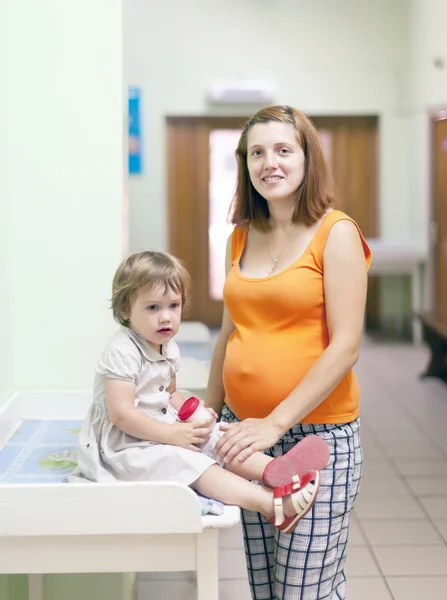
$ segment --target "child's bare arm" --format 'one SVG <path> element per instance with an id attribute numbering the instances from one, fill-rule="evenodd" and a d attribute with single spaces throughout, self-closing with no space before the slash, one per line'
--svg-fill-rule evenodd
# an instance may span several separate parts
<path id="1" fill-rule="evenodd" d="M 175 373 L 171 379 L 169 387 L 167 388 L 167 392 L 171 394 L 170 403 L 178 412 L 182 405 L 186 401 L 182 394 L 179 393 L 176 388 L 176 378 Z"/>
<path id="2" fill-rule="evenodd" d="M 122 380 L 110 378 L 106 380 L 106 400 L 110 420 L 115 426 L 136 438 L 164 443 L 170 443 L 171 429 L 168 423 L 159 422 L 134 406 L 136 391 L 135 384 Z"/>
<path id="3" fill-rule="evenodd" d="M 179 446 L 196 451 L 201 451 L 195 446 L 206 442 L 209 433 L 206 423 L 185 423 L 177 422 L 173 424 L 163 422 L 151 417 L 134 406 L 136 388 L 133 383 L 117 379 L 106 379 L 106 401 L 110 420 L 117 427 L 126 433 L 140 439 Z"/>

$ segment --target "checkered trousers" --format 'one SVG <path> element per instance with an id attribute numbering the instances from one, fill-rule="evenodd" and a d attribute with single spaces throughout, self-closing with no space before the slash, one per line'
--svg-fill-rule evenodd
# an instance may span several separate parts
<path id="1" fill-rule="evenodd" d="M 281 456 L 308 434 L 318 434 L 330 448 L 330 463 L 321 473 L 321 483 L 317 500 L 313 508 L 300 522 L 292 535 L 283 534 L 259 514 L 244 510 L 242 516 L 248 575 L 253 600 L 345 600 L 346 594 L 345 561 L 346 563 L 349 521 L 359 489 L 362 472 L 362 452 L 359 432 L 360 424 L 358 420 L 350 423 L 337 425 L 298 425 L 289 430 L 279 443 L 265 453 L 274 456 Z M 237 417 L 225 406 L 222 412 L 222 420 L 230 422 L 237 421 Z"/>

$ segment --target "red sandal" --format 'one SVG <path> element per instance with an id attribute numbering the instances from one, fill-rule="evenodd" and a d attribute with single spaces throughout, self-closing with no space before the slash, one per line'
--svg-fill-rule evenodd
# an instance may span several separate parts
<path id="1" fill-rule="evenodd" d="M 305 437 L 293 447 L 284 455 L 276 458 L 268 464 L 263 473 L 262 477 L 262 481 L 265 486 L 272 488 L 283 486 L 292 481 L 294 475 L 303 475 L 311 471 L 319 471 L 323 469 L 327 466 L 330 456 L 330 452 L 327 445 L 320 436 L 311 434 Z"/>
<path id="2" fill-rule="evenodd" d="M 274 506 L 275 516 L 268 521 L 285 533 L 292 533 L 295 529 L 299 521 L 310 511 L 316 500 L 320 484 L 320 475 L 319 471 L 312 471 L 300 477 L 294 474 L 292 481 L 283 486 L 279 486 L 274 489 Z M 284 514 L 283 498 L 290 495 L 294 509 L 296 510 L 296 515 L 289 517 Z"/>

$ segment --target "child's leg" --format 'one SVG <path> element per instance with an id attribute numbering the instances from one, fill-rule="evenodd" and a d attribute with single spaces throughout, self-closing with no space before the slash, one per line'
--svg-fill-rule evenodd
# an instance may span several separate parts
<path id="1" fill-rule="evenodd" d="M 205 497 L 210 497 L 230 505 L 235 505 L 248 510 L 259 512 L 269 519 L 274 515 L 273 492 L 267 488 L 257 484 L 252 483 L 241 477 L 222 468 L 218 465 L 212 465 L 190 486 Z M 284 499 L 284 507 L 286 515 L 291 516 L 295 515 L 296 511 L 290 498 Z"/>
<path id="2" fill-rule="evenodd" d="M 194 489 L 205 496 L 212 497 L 227 504 L 237 505 L 244 509 L 261 513 L 272 523 L 286 533 L 292 533 L 300 520 L 312 507 L 316 499 L 320 483 L 320 475 L 318 471 L 305 475 L 301 481 L 297 475 L 293 477 L 293 481 L 284 486 L 277 487 L 273 490 L 249 481 L 214 464 L 209 467 L 191 486 Z"/>
<path id="3" fill-rule="evenodd" d="M 292 480 L 293 475 L 302 475 L 311 471 L 324 469 L 328 463 L 329 457 L 329 450 L 327 445 L 319 436 L 309 435 L 293 447 L 284 456 L 273 458 L 268 456 L 261 452 L 256 452 L 244 461 L 239 461 L 237 457 L 224 465 L 226 469 L 246 479 L 262 481 L 269 487 L 284 485 Z"/>
<path id="4" fill-rule="evenodd" d="M 237 457 L 230 462 L 224 465 L 225 470 L 227 470 L 245 479 L 259 481 L 261 481 L 263 472 L 267 466 L 273 459 L 272 457 L 268 456 L 261 452 L 256 452 L 242 462 Z"/>

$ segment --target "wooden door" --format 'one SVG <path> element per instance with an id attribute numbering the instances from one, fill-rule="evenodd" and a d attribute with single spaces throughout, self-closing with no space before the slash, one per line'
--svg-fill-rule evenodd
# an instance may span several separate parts
<path id="1" fill-rule="evenodd" d="M 433 239 L 434 283 L 434 308 L 437 313 L 447 315 L 447 110 L 436 114 L 433 124 L 433 227 L 434 234 Z"/>
<path id="2" fill-rule="evenodd" d="M 169 250 L 184 261 L 191 273 L 193 281 L 193 305 L 189 315 L 190 320 L 199 320 L 212 327 L 217 327 L 221 324 L 222 301 L 212 297 L 210 289 L 210 136 L 217 130 L 241 130 L 247 117 L 177 117 L 167 118 L 167 176 L 169 227 Z M 325 117 L 313 119 L 316 126 L 322 133 L 328 161 L 335 181 L 339 208 L 347 213 L 358 223 L 366 237 L 378 237 L 377 198 L 377 119 L 358 117 Z M 376 281 L 370 280 L 367 308 L 367 322 L 373 323 L 378 321 L 378 286 Z M 223 199 L 229 208 L 233 195 L 229 191 L 227 199 Z"/>
<path id="3" fill-rule="evenodd" d="M 169 231 L 169 250 L 184 261 L 192 276 L 193 284 L 193 303 L 187 318 L 203 322 L 211 327 L 218 327 L 221 323 L 223 304 L 220 299 L 214 299 L 210 292 L 210 137 L 213 132 L 219 130 L 233 130 L 242 131 L 243 126 L 248 117 L 209 117 L 167 118 L 167 156 Z M 227 199 L 228 209 L 233 199 L 230 193 Z M 221 267 L 224 268 L 224 258 Z"/>
<path id="4" fill-rule="evenodd" d="M 364 236 L 373 238 L 378 236 L 378 204 L 377 200 L 378 188 L 378 122 L 376 117 L 321 117 L 312 119 L 317 129 L 329 131 L 332 139 L 329 163 L 336 188 L 337 207 L 354 219 L 358 224 Z"/>
<path id="5" fill-rule="evenodd" d="M 356 221 L 365 237 L 370 238 L 379 238 L 378 192 L 378 117 L 317 117 L 312 120 L 319 131 L 328 131 L 331 136 L 331 152 L 328 159 L 336 189 L 337 206 Z M 368 282 L 368 291 L 365 320 L 367 329 L 372 332 L 380 330 L 381 326 L 380 313 L 380 292 L 381 278 L 370 275 Z"/>

